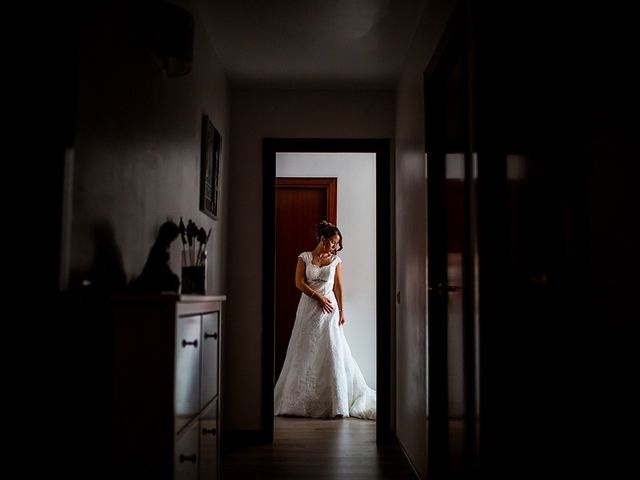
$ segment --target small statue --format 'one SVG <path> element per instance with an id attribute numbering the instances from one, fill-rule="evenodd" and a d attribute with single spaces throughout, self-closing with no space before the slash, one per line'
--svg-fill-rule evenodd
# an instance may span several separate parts
<path id="1" fill-rule="evenodd" d="M 139 292 L 178 292 L 180 281 L 179 277 L 170 270 L 169 263 L 170 256 L 169 249 L 172 242 L 177 238 L 179 231 L 178 226 L 172 221 L 167 221 L 161 226 L 156 240 L 151 249 L 144 267 L 139 277 L 132 281 L 129 286 L 131 290 Z"/>

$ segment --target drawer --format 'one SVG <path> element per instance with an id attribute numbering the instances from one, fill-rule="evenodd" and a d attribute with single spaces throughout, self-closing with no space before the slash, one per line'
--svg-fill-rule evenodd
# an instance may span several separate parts
<path id="1" fill-rule="evenodd" d="M 200 461 L 199 454 L 199 435 L 198 422 L 195 422 L 189 429 L 181 434 L 177 439 L 174 446 L 174 480 L 198 480 L 199 476 L 199 465 Z"/>
<path id="2" fill-rule="evenodd" d="M 200 407 L 202 408 L 214 398 L 218 393 L 218 366 L 219 344 L 219 311 L 202 315 L 202 366 Z"/>
<path id="3" fill-rule="evenodd" d="M 202 341 L 201 336 L 201 315 L 179 317 L 176 323 L 175 368 L 175 390 L 174 395 L 175 431 L 177 432 L 187 424 L 189 420 L 197 415 L 200 409 L 200 354 Z"/>
<path id="4" fill-rule="evenodd" d="M 200 456 L 199 467 L 201 480 L 214 480 L 218 478 L 218 440 L 219 436 L 218 419 L 218 400 L 216 399 L 203 415 L 200 420 L 200 427 L 199 431 L 200 439 Z"/>

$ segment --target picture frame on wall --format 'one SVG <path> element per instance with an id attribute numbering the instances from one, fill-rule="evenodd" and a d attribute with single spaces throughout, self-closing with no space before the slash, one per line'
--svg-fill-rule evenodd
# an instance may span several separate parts
<path id="1" fill-rule="evenodd" d="M 218 220 L 219 216 L 218 208 L 219 190 L 219 175 L 221 140 L 221 136 L 207 115 L 203 115 L 202 128 L 201 176 L 200 181 L 200 210 L 214 220 Z"/>

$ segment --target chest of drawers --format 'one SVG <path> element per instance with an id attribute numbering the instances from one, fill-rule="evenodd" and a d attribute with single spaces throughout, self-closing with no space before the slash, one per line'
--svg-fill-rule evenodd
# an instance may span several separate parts
<path id="1" fill-rule="evenodd" d="M 114 316 L 112 454 L 112 468 L 116 478 L 141 478 L 195 480 L 214 480 L 218 478 L 218 446 L 220 399 L 220 370 L 223 296 L 158 295 L 123 297 L 115 300 L 113 308 Z"/>

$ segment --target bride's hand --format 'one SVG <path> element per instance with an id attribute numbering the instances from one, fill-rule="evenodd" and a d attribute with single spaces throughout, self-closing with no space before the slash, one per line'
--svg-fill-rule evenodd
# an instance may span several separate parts
<path id="1" fill-rule="evenodd" d="M 327 313 L 331 313 L 333 310 L 333 306 L 328 298 L 324 296 L 318 295 L 318 299 L 322 306 L 322 310 Z"/>
<path id="2" fill-rule="evenodd" d="M 346 321 L 345 317 L 343 313 L 344 312 L 340 312 L 339 319 L 339 324 L 340 326 L 343 325 Z"/>

